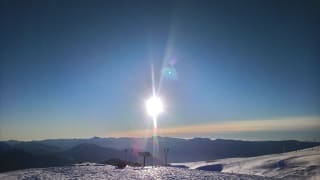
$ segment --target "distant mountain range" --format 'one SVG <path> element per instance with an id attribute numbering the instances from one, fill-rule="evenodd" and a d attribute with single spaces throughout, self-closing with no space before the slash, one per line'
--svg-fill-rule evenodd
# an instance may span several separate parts
<path id="1" fill-rule="evenodd" d="M 121 154 L 123 157 L 123 153 L 119 150 L 118 150 L 111 148 L 103 147 L 93 144 L 84 143 L 79 145 L 78 145 L 60 154 L 61 156 L 65 156 L 69 158 L 69 160 L 79 162 L 96 162 L 100 163 L 106 160 L 114 158 L 121 158 Z"/>
<path id="2" fill-rule="evenodd" d="M 68 165 L 81 162 L 95 162 L 100 163 L 110 159 L 120 159 L 128 161 L 137 162 L 141 163 L 142 158 L 137 154 L 142 151 L 147 151 L 154 155 L 151 157 L 147 158 L 147 164 L 163 164 L 164 160 L 164 149 L 168 147 L 168 162 L 179 162 L 202 161 L 224 158 L 237 157 L 249 157 L 268 154 L 280 153 L 302 149 L 320 145 L 320 142 L 302 142 L 293 140 L 285 141 L 250 141 L 228 140 L 219 139 L 215 140 L 204 138 L 183 139 L 166 137 L 136 138 L 103 138 L 96 137 L 87 139 L 55 139 L 23 142 L 17 141 L 4 141 L 0 142 L 0 172 L 19 169 Z"/>

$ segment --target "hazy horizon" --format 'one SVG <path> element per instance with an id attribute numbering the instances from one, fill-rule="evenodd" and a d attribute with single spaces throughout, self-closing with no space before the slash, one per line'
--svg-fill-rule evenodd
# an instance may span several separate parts
<path id="1" fill-rule="evenodd" d="M 163 128 L 158 128 L 156 136 L 186 139 L 196 138 L 225 139 L 257 141 L 272 140 L 287 140 L 310 141 L 320 141 L 319 134 L 319 123 L 318 125 L 319 118 L 307 118 L 305 120 L 310 122 L 298 123 L 299 119 L 292 120 L 288 119 L 263 120 L 259 121 L 232 121 L 221 123 L 212 124 L 194 125 L 177 127 Z M 102 134 L 98 134 L 85 136 L 73 136 L 74 133 L 70 132 L 70 136 L 58 136 L 30 138 L 22 137 L 0 138 L 0 141 L 16 140 L 21 141 L 32 141 L 52 139 L 84 139 L 96 137 L 107 138 L 145 138 L 154 136 L 152 128 L 150 127 L 145 129 Z M 276 121 L 278 124 L 272 126 Z M 57 132 L 54 128 L 52 132 Z"/>

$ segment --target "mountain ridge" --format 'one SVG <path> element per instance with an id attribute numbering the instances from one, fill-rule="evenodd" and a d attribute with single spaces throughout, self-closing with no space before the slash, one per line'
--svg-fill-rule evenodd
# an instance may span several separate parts
<path id="1" fill-rule="evenodd" d="M 183 139 L 167 137 L 137 138 L 103 138 L 95 137 L 87 139 L 55 139 L 38 141 L 18 142 L 20 141 L 8 142 L 4 141 L 0 142 L 0 158 L 7 161 L 0 161 L 0 167 L 4 167 L 7 165 L 3 162 L 10 162 L 10 158 L 15 160 L 10 170 L 17 169 L 35 167 L 45 167 L 53 165 L 57 166 L 82 162 L 91 162 L 100 163 L 109 159 L 121 159 L 126 161 L 141 162 L 141 158 L 138 153 L 145 150 L 153 154 L 147 158 L 147 164 L 164 164 L 165 160 L 164 149 L 169 149 L 167 158 L 169 163 L 176 162 L 183 162 L 202 161 L 236 157 L 250 157 L 262 155 L 282 153 L 316 146 L 320 145 L 320 142 L 304 142 L 292 140 L 280 141 L 247 141 L 219 139 L 213 140 L 206 138 Z M 22 163 L 26 157 L 33 163 L 21 166 L 20 160 Z M 13 153 L 12 157 L 5 154 L 7 153 Z"/>

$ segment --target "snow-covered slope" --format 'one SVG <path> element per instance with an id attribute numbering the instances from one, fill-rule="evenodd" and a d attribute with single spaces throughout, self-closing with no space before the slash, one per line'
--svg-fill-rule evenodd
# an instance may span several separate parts
<path id="1" fill-rule="evenodd" d="M 268 180 L 273 178 L 262 177 L 251 175 L 241 175 L 225 173 L 210 172 L 206 171 L 194 170 L 178 168 L 170 167 L 153 167 L 139 168 L 127 167 L 124 169 L 117 169 L 113 166 L 107 165 L 106 166 L 102 165 L 88 164 L 88 166 L 80 166 L 56 167 L 48 168 L 30 169 L 14 171 L 4 173 L 0 173 L 0 179 L 10 180 L 23 179 L 33 180 L 44 179 L 60 179 L 58 180 L 70 179 L 122 179 L 124 180 L 131 179 L 195 179 L 225 180 L 237 180 L 241 179 L 256 180 Z"/>
<path id="2" fill-rule="evenodd" d="M 260 156 L 247 158 L 231 158 L 223 159 L 212 161 L 207 161 L 184 163 L 172 163 L 172 165 L 177 166 L 185 166 L 191 169 L 197 169 L 226 172 L 230 173 L 234 173 L 256 175 L 270 177 L 282 178 L 295 179 L 303 179 L 320 180 L 320 146 L 316 147 L 302 150 L 285 153 L 269 155 Z"/>
<path id="3" fill-rule="evenodd" d="M 148 167 L 144 168 L 128 167 L 124 169 L 117 169 L 113 166 L 107 165 L 101 165 L 93 163 L 79 164 L 73 166 L 29 169 L 0 173 L 0 179 L 12 180 L 19 179 L 196 179 L 229 180 L 250 179 L 254 180 L 279 178 L 284 179 L 301 179 L 320 180 L 320 146 L 303 150 L 285 153 L 245 158 L 231 158 L 205 162 L 173 163 L 173 165 L 185 166 L 190 168 L 162 167 Z M 214 172 L 211 170 L 217 170 L 223 172 Z"/>

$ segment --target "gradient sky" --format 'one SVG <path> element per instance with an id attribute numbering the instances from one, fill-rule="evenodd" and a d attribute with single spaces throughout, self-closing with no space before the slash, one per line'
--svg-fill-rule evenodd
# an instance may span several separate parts
<path id="1" fill-rule="evenodd" d="M 202 136 L 214 138 L 261 139 L 303 139 L 312 140 L 320 137 L 320 7 L 319 1 L 191 1 L 184 0 L 178 1 L 91 1 L 87 0 L 49 1 L 24 1 L 2 0 L 0 4 L 0 72 L 0 139 L 19 139 L 24 140 L 37 139 L 103 136 L 142 136 L 146 129 L 150 128 L 150 118 L 146 114 L 144 106 L 145 100 L 152 94 L 150 68 L 150 64 L 154 64 L 156 84 L 160 81 L 161 70 L 166 61 L 176 60 L 174 67 L 178 74 L 178 79 L 162 79 L 160 95 L 165 103 L 165 111 L 159 118 L 159 135 L 186 137 Z"/>

